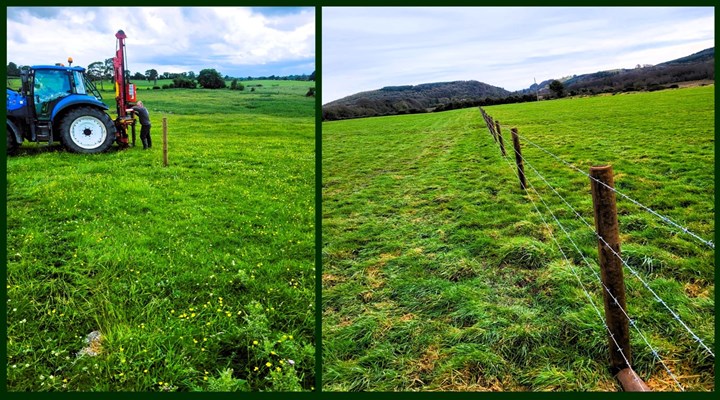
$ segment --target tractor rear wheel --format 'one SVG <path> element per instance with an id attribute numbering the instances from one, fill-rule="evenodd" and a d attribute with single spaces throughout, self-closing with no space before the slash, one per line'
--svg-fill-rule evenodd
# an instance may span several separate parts
<path id="1" fill-rule="evenodd" d="M 6 151 L 7 155 L 12 155 L 16 153 L 18 149 L 19 145 L 17 142 L 13 132 L 11 128 L 7 126 L 6 125 L 7 135 L 7 144 Z"/>
<path id="2" fill-rule="evenodd" d="M 61 121 L 60 128 L 60 133 L 64 145 L 70 152 L 91 154 L 104 152 L 111 147 L 115 139 L 115 129 L 114 124 L 110 117 L 104 112 L 98 109 L 90 107 L 79 107 L 68 112 Z"/>

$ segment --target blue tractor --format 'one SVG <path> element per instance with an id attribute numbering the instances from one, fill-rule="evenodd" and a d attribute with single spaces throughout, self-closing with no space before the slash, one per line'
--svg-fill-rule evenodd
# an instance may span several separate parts
<path id="1" fill-rule="evenodd" d="M 7 148 L 8 154 L 14 153 L 23 141 L 38 142 L 61 142 L 69 151 L 79 153 L 99 153 L 108 150 L 116 139 L 117 132 L 115 124 L 106 111 L 109 107 L 103 102 L 101 95 L 85 74 L 85 68 L 59 65 L 40 65 L 21 69 L 21 87 L 18 91 L 7 88 Z"/>

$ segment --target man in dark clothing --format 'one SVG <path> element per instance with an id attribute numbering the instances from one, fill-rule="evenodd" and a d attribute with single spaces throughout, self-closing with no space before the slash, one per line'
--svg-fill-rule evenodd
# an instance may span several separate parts
<path id="1" fill-rule="evenodd" d="M 138 116 L 141 126 L 141 130 L 140 137 L 143 144 L 143 149 L 152 148 L 152 143 L 150 133 L 151 125 L 148 111 L 143 105 L 142 101 L 138 101 L 135 106 L 125 111 L 130 112 L 135 112 Z"/>

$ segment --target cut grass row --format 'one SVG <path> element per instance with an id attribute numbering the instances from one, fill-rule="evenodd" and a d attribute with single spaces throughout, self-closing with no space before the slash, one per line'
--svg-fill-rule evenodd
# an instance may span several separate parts
<path id="1" fill-rule="evenodd" d="M 607 336 L 602 322 L 572 272 L 574 268 L 602 313 L 602 293 L 595 277 L 557 225 L 546 226 L 519 185 L 513 169 L 501 157 L 476 108 L 442 113 L 331 122 L 323 123 L 323 362 L 325 390 L 614 390 L 619 388 L 608 371 Z M 508 126 L 517 126 L 521 134 L 584 170 L 599 162 L 614 165 L 617 188 L 712 241 L 714 230 L 713 86 L 672 91 L 488 107 L 487 112 Z M 623 254 L 653 288 L 712 349 L 714 342 L 714 252 L 664 225 L 631 203 L 618 201 Z M 629 313 L 686 390 L 714 389 L 714 359 L 707 355 L 638 281 L 627 277 Z M 593 225 L 588 178 L 565 167 L 541 151 L 524 144 L 523 155 Z M 594 234 L 526 167 L 527 176 L 596 269 L 597 248 Z M 632 332 L 633 366 L 655 391 L 679 389 L 639 336 Z M 571 269 L 551 238 L 556 236 L 573 264 Z M 531 197 L 544 209 L 536 194 Z"/>

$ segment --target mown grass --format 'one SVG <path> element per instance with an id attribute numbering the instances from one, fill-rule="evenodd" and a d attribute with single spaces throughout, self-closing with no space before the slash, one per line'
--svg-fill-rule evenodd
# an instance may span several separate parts
<path id="1" fill-rule="evenodd" d="M 60 145 L 23 144 L 19 155 L 7 159 L 7 390 L 12 391 L 147 391 L 312 390 L 314 382 L 314 99 L 304 97 L 293 84 L 278 86 L 279 93 L 253 96 L 230 90 L 142 90 L 139 94 L 151 113 L 153 148 L 146 151 L 135 148 L 91 156 L 66 153 Z M 103 338 L 98 356 L 79 355 L 88 333 L 99 330 Z M 169 167 L 162 167 L 162 117 L 168 120 Z"/>
<path id="2" fill-rule="evenodd" d="M 521 192 L 514 168 L 505 162 L 476 108 L 433 114 L 397 116 L 323 123 L 323 390 L 579 391 L 620 389 L 609 371 L 608 339 L 601 319 L 585 295 L 584 286 L 602 314 L 602 294 L 597 277 L 597 245 L 594 235 L 526 165 L 527 177 L 591 264 L 589 268 L 535 193 Z M 517 126 L 521 135 L 586 171 L 591 165 L 611 163 L 618 189 L 712 241 L 714 234 L 714 86 L 670 91 L 487 107 L 485 111 L 503 123 L 506 143 L 510 142 L 508 127 Z M 623 255 L 629 263 L 710 348 L 714 348 L 714 251 L 662 223 L 630 202 L 618 200 Z M 714 358 L 710 357 L 626 269 L 628 308 L 639 328 L 686 390 L 714 391 Z M 541 151 L 525 143 L 523 155 L 590 224 L 594 225 L 588 178 L 568 168 Z M 631 327 L 632 365 L 654 390 L 680 390 L 639 335 Z M 565 260 L 552 238 L 557 238 L 570 261 Z M 535 211 L 529 196 L 543 212 L 542 217 Z"/>

